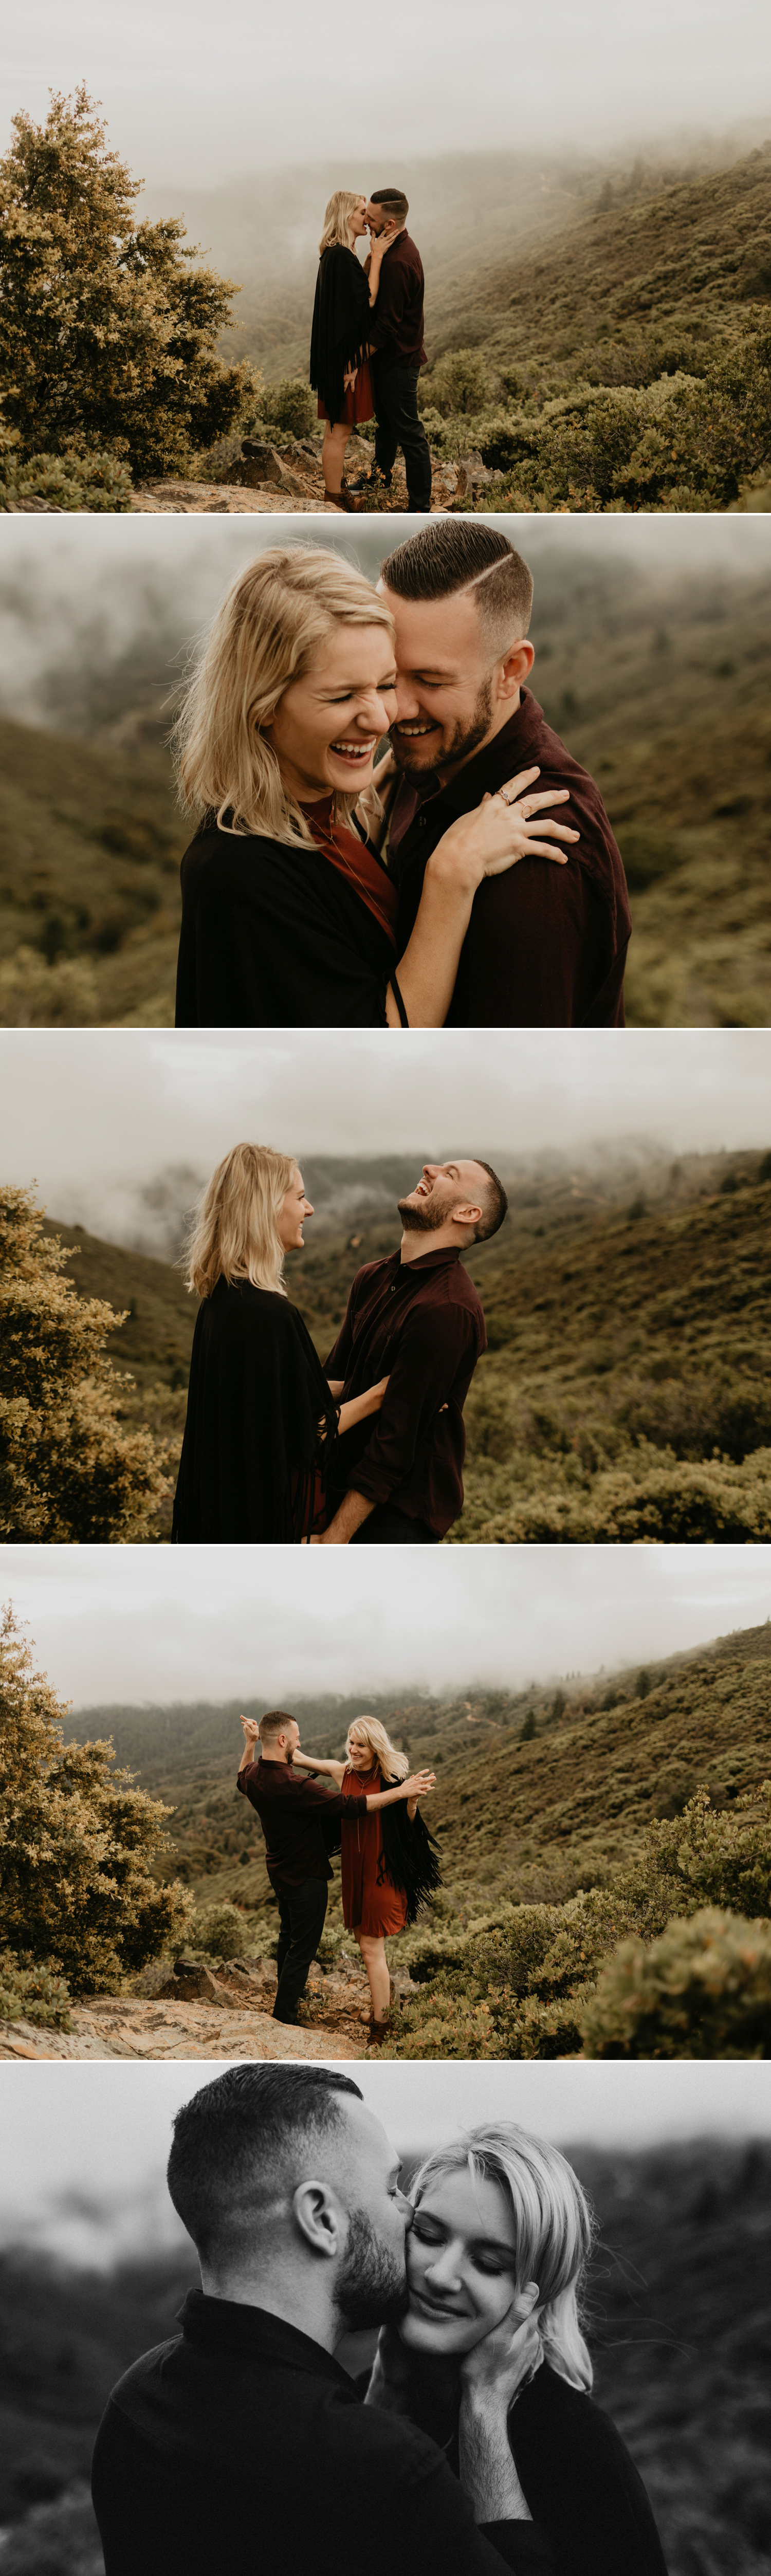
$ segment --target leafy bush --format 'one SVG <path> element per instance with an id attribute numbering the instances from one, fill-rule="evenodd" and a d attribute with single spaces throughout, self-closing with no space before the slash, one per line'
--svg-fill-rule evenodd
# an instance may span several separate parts
<path id="1" fill-rule="evenodd" d="M 441 417 L 477 414 L 489 403 L 494 381 L 484 360 L 476 350 L 466 349 L 447 352 L 421 380 L 419 396 L 421 412 L 437 410 Z"/>
<path id="2" fill-rule="evenodd" d="M 211 1907 L 196 1915 L 187 1929 L 187 1939 L 192 1947 L 210 1956 L 227 1960 L 242 1955 L 247 1934 L 243 1914 L 235 1907 L 225 1902 Z"/>
<path id="3" fill-rule="evenodd" d="M 0 1952 L 0 2021 L 13 2022 L 21 2018 L 37 2026 L 71 2030 L 72 2024 L 69 2008 L 70 1995 L 66 1980 L 44 1961 L 35 1962 L 29 1952 L 16 1954 L 7 1947 Z"/>
<path id="4" fill-rule="evenodd" d="M 732 1811 L 715 1810 L 703 1786 L 675 1820 L 652 1823 L 638 1864 L 616 1872 L 607 1885 L 581 1890 L 562 1904 L 503 1905 L 486 1923 L 448 1935 L 415 1931 L 392 1949 L 419 1982 L 421 1966 L 428 1969 L 424 1993 L 405 2003 L 400 2026 L 383 2053 L 400 2057 L 552 2058 L 581 2053 L 598 1984 L 615 1961 L 648 1956 L 647 1946 L 661 1941 L 674 1917 L 705 1919 L 703 1908 L 736 1908 L 737 1922 L 750 1905 L 767 1912 L 771 1898 L 771 1783 L 760 1793 L 744 1793 Z M 753 2015 L 752 1970 L 741 2010 Z M 765 1950 L 758 1970 L 761 1996 L 767 1971 Z M 730 1977 L 739 1976 L 732 1944 Z M 703 2053 L 742 2053 L 728 2046 Z M 637 2045 L 629 2054 L 650 2053 Z"/>
<path id="5" fill-rule="evenodd" d="M 308 385 L 301 380 L 285 379 L 277 384 L 265 386 L 262 401 L 262 412 L 264 421 L 298 438 L 308 435 L 317 422 L 316 399 Z"/>
<path id="6" fill-rule="evenodd" d="M 0 1318 L 2 1322 L 2 1358 L 0 1362 L 0 1533 L 10 1540 L 91 1542 L 144 1537 L 168 1491 L 162 1455 L 149 1431 L 123 1431 L 116 1420 L 124 1383 L 104 1356 L 104 1337 L 125 1319 L 103 1301 L 78 1299 L 72 1282 L 61 1275 L 69 1256 L 56 1239 L 43 1236 L 43 1214 L 27 1191 L 0 1189 Z"/>
<path id="7" fill-rule="evenodd" d="M 706 1908 L 690 1919 L 670 1921 L 662 1935 L 649 1947 L 635 1939 L 624 1942 L 601 1973 L 595 1993 L 582 2009 L 581 2027 L 586 2057 L 685 2058 L 764 2058 L 771 2055 L 771 1925 Z"/>
<path id="8" fill-rule="evenodd" d="M 622 1467 L 597 1474 L 591 1493 L 574 1498 L 569 1490 L 535 1495 L 474 1526 L 476 1538 L 523 1543 L 636 1543 L 644 1540 L 694 1542 L 758 1540 L 771 1538 L 771 1449 L 759 1449 L 739 1467 L 723 1460 L 678 1464 L 674 1462 L 641 1467 L 636 1475 Z M 451 1535 L 462 1543 L 472 1536 L 471 1524 L 464 1518 Z"/>
<path id="9" fill-rule="evenodd" d="M 72 102 L 56 94 L 42 128 L 22 113 L 13 119 L 13 141 L 0 167 L 0 373 L 5 384 L 9 428 L 17 432 L 21 457 L 67 457 L 73 440 L 96 460 L 93 499 L 100 507 L 99 459 L 123 457 L 139 476 L 184 470 L 191 451 L 209 446 L 232 426 L 251 376 L 248 366 L 225 368 L 217 356 L 218 337 L 230 318 L 232 287 L 208 269 L 194 266 L 195 249 L 183 248 L 184 224 L 173 218 L 154 224 L 136 222 L 134 208 L 140 185 L 105 143 L 105 130 L 83 85 Z"/>
<path id="10" fill-rule="evenodd" d="M 4 475 L 0 479 L 0 510 L 19 509 L 26 500 L 38 499 L 53 505 L 58 511 L 124 513 L 131 510 L 131 475 L 123 459 L 113 452 L 66 452 L 62 455 L 33 455 L 23 464 L 13 457 L 6 462 Z"/>
<path id="11" fill-rule="evenodd" d="M 88 1026 L 99 1021 L 99 1000 L 95 976 L 90 961 L 82 957 L 58 957 L 51 966 L 37 949 L 22 944 L 13 955 L 0 963 L 0 1026 L 21 1027 Z"/>
<path id="12" fill-rule="evenodd" d="M 194 1900 L 177 1881 L 159 1888 L 150 1866 L 170 1846 L 163 1826 L 170 1809 L 133 1786 L 129 1771 L 113 1772 L 114 1750 L 108 1742 L 65 1743 L 62 1712 L 44 1678 L 33 1673 L 30 1652 L 8 1611 L 0 1633 L 0 1904 L 5 1935 L 20 1959 L 64 1975 L 73 1996 L 90 1990 L 117 1991 L 126 1972 L 142 1968 L 190 1924 Z"/>

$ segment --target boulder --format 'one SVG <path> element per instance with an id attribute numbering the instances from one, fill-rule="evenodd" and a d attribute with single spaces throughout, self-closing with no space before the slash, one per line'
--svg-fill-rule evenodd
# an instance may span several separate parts
<path id="1" fill-rule="evenodd" d="M 265 485 L 279 485 L 291 490 L 296 488 L 295 478 L 288 472 L 283 458 L 275 448 L 265 443 L 246 438 L 242 442 L 242 454 L 229 468 L 229 479 L 232 484 L 255 488 Z"/>
<path id="2" fill-rule="evenodd" d="M 174 1964 L 171 1979 L 159 1989 L 160 1995 L 166 1999 L 187 2000 L 221 2000 L 220 1990 L 210 1970 L 201 1963 L 179 1959 Z"/>

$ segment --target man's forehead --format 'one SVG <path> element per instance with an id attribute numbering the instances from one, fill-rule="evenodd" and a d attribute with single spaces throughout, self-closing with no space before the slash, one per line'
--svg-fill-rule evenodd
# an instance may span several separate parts
<path id="1" fill-rule="evenodd" d="M 479 649 L 480 627 L 475 591 L 469 588 L 431 599 L 410 599 L 390 590 L 382 575 L 377 586 L 391 612 L 408 651 L 423 652 L 430 642 L 432 649 L 432 668 L 450 673 L 456 668 L 458 655 L 464 648 Z"/>

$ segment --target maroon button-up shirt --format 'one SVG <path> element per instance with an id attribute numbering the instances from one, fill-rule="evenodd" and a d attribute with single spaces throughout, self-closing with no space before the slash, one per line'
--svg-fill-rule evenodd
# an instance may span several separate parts
<path id="1" fill-rule="evenodd" d="M 571 802 L 555 808 L 553 817 L 580 831 L 564 869 L 541 857 L 521 860 L 503 875 L 485 880 L 476 893 L 446 1024 L 452 1026 L 624 1026 L 623 979 L 631 922 L 622 860 L 596 784 L 546 723 L 532 692 L 523 687 L 519 707 L 498 734 L 441 789 L 433 774 L 418 788 L 402 777 L 393 804 L 389 838 L 389 867 L 399 883 L 398 954 L 403 956 L 417 915 L 427 860 L 450 824 L 521 771 L 538 765 L 541 773 L 532 790 L 568 787 Z"/>
<path id="2" fill-rule="evenodd" d="M 390 1501 L 411 1518 L 423 1521 L 441 1538 L 457 1518 L 463 1505 L 462 1467 L 465 1454 L 463 1407 L 478 1356 L 487 1348 L 483 1309 L 476 1289 L 453 1247 L 444 1247 L 402 1264 L 398 1250 L 384 1261 L 367 1265 L 355 1276 L 342 1329 L 324 1365 L 326 1376 L 344 1380 L 344 1400 L 351 1399 L 387 1374 L 390 1380 L 381 1410 L 339 1439 L 335 1474 L 338 1500 L 343 1489 L 354 1488 L 375 1505 Z"/>
<path id="3" fill-rule="evenodd" d="M 266 1863 L 271 1878 L 279 1887 L 294 1888 L 309 1878 L 331 1879 L 333 1874 L 323 1836 L 322 1823 L 343 1815 L 343 1794 L 328 1791 L 324 1783 L 303 1772 L 294 1772 L 290 1764 L 266 1762 L 261 1758 L 244 1766 L 237 1776 L 237 1789 L 248 1798 L 258 1814 L 266 1845 Z M 367 1815 L 366 1796 L 345 1798 L 345 1815 Z"/>
<path id="4" fill-rule="evenodd" d="M 397 364 L 420 367 L 426 363 L 424 340 L 424 271 L 417 247 L 405 230 L 397 235 L 383 258 L 377 299 L 368 328 L 368 340 L 382 368 Z"/>

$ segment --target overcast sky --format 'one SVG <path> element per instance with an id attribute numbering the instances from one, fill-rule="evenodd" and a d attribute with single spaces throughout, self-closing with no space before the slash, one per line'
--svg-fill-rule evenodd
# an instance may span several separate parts
<path id="1" fill-rule="evenodd" d="M 206 186 L 254 169 L 341 154 L 341 184 L 378 184 L 388 172 L 374 169 L 373 156 L 506 147 L 548 154 L 566 144 L 574 156 L 633 138 L 712 128 L 722 133 L 735 118 L 757 118 L 771 102 L 767 9 L 756 0 L 699 0 L 583 0 L 538 0 L 485 0 L 472 16 L 457 0 L 445 0 L 439 17 L 409 0 L 391 0 L 386 14 L 354 13 L 339 0 L 295 0 L 291 9 L 255 10 L 252 0 L 221 0 L 215 13 L 205 0 L 135 0 L 129 10 L 109 9 L 102 0 L 29 0 L 16 19 L 2 86 L 2 131 L 19 107 L 42 120 L 50 86 L 72 91 L 81 77 L 105 106 L 112 142 L 150 184 Z"/>
<path id="2" fill-rule="evenodd" d="M 357 1557 L 285 1549 L 201 1548 L 194 1551 L 145 1548 L 0 1546 L 0 1600 L 12 1599 L 34 1642 L 35 1660 L 62 1699 L 77 1706 L 259 1697 L 286 1701 L 287 1694 L 403 1692 L 408 1686 L 455 1693 L 476 1682 L 506 1687 L 657 1659 L 771 1617 L 771 1546 L 582 1547 L 435 1551 L 429 1563 L 404 1550 L 398 1566 L 398 1592 L 381 1550 Z"/>
<path id="3" fill-rule="evenodd" d="M 0 1163 L 5 1181 L 26 1186 L 35 1178 L 44 1204 L 64 1222 L 84 1224 L 111 1240 L 154 1247 L 153 1218 L 143 1215 L 139 1193 L 169 1166 L 183 1162 L 205 1179 L 224 1153 L 242 1137 L 299 1153 L 336 1156 L 412 1152 L 421 1160 L 473 1152 L 493 1161 L 550 1148 L 571 1151 L 579 1163 L 594 1146 L 640 1139 L 671 1152 L 762 1147 L 770 1143 L 771 1032 L 763 1030 L 535 1030 L 497 1031 L 493 1056 L 485 1031 L 440 1032 L 326 1032 L 322 1059 L 314 1031 L 201 1032 L 120 1030 L 0 1030 Z"/>
<path id="4" fill-rule="evenodd" d="M 24 2240 L 77 2261 L 108 2265 L 116 2252 L 143 2254 L 160 2243 L 182 2248 L 188 2242 L 168 2199 L 164 2181 L 173 2114 L 201 2085 L 224 2070 L 224 2065 L 147 2063 L 139 2067 L 108 2063 L 26 2067 L 0 2066 L 0 2106 L 5 2148 L 0 2203 L 0 2242 Z M 356 2064 L 345 2067 L 401 2152 L 433 2146 L 466 2125 L 507 2117 L 563 2146 L 643 2147 L 655 2140 L 704 2135 L 766 2138 L 771 2130 L 771 2068 L 764 2063 L 522 2064 Z"/>
<path id="5" fill-rule="evenodd" d="M 277 528 L 270 517 L 183 520 L 88 517 L 44 531 L 41 521 L 25 519 L 24 529 L 3 528 L 3 586 L 0 601 L 0 708 L 25 720 L 46 720 L 64 674 L 67 685 L 78 670 L 103 673 L 139 638 L 152 661 L 167 662 L 170 690 L 182 675 L 187 654 L 209 622 L 229 584 L 264 547 L 280 542 L 334 545 L 375 581 L 383 555 L 412 533 L 412 522 L 397 515 L 386 528 L 370 517 L 354 529 L 300 514 Z M 539 564 L 564 562 L 566 587 L 572 590 L 577 564 L 622 565 L 665 584 L 721 571 L 753 580 L 771 574 L 771 521 L 754 515 L 678 517 L 630 514 L 624 517 L 508 516 L 492 520 L 533 565 L 536 581 L 534 636 L 539 632 Z"/>

